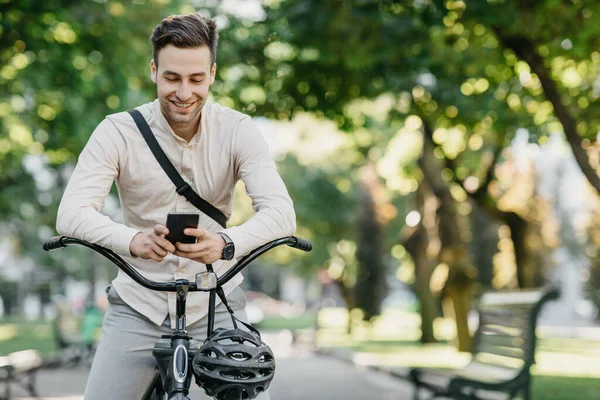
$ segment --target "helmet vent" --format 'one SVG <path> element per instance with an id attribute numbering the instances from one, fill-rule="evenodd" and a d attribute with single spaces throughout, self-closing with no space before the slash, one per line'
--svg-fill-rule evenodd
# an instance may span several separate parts
<path id="1" fill-rule="evenodd" d="M 202 350 L 201 354 L 206 357 L 214 358 L 216 359 L 218 357 L 216 353 L 212 350 L 211 349 L 207 349 L 203 351 Z"/>
<path id="2" fill-rule="evenodd" d="M 251 359 L 251 357 L 249 354 L 239 351 L 235 352 L 231 352 L 227 354 L 228 357 L 234 360 L 239 361 L 245 361 Z"/>
<path id="3" fill-rule="evenodd" d="M 241 380 L 248 380 L 253 378 L 256 376 L 252 373 L 247 371 L 241 370 L 225 370 L 220 372 L 221 375 L 226 378 Z"/>
<path id="4" fill-rule="evenodd" d="M 215 370 L 214 366 L 207 364 L 201 364 L 200 367 L 206 371 L 209 372 L 211 372 Z"/>
<path id="5" fill-rule="evenodd" d="M 258 361 L 259 363 L 263 363 L 273 361 L 273 357 L 271 355 L 264 353 L 258 357 Z"/>
<path id="6" fill-rule="evenodd" d="M 272 369 L 262 368 L 263 369 L 259 369 L 258 372 L 260 375 L 264 377 L 269 375 L 273 373 Z"/>

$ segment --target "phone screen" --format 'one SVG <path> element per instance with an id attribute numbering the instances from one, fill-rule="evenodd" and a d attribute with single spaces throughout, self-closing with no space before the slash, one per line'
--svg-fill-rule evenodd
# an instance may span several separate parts
<path id="1" fill-rule="evenodd" d="M 199 220 L 199 213 L 169 213 L 167 217 L 166 227 L 169 229 L 169 233 L 165 238 L 175 245 L 177 242 L 184 243 L 196 243 L 196 237 L 186 235 L 182 232 L 187 228 L 197 228 Z"/>

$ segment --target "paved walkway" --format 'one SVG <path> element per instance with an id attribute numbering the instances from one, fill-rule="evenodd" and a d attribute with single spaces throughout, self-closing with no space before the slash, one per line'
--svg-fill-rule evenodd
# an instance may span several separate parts
<path id="1" fill-rule="evenodd" d="M 277 358 L 277 373 L 270 390 L 272 400 L 301 400 L 312 399 L 335 400 L 394 400 L 411 398 L 412 392 L 408 382 L 368 369 L 358 369 L 351 363 L 332 355 L 318 354 L 291 346 L 291 337 L 281 334 L 273 334 L 265 336 L 265 341 L 271 345 Z M 37 386 L 42 400 L 82 400 L 88 371 L 84 366 L 68 369 L 43 370 L 38 373 Z M 190 395 L 191 399 L 204 398 L 201 390 L 193 383 Z M 33 400 L 23 396 L 23 392 L 19 392 L 21 397 L 16 397 L 20 400 Z"/>

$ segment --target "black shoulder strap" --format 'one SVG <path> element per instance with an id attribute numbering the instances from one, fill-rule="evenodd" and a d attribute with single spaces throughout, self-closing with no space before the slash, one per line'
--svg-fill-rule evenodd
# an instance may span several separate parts
<path id="1" fill-rule="evenodd" d="M 163 151 L 143 116 L 137 109 L 128 111 L 133 118 L 138 128 L 141 132 L 149 147 L 157 160 L 165 172 L 174 184 L 178 194 L 182 195 L 197 208 L 218 223 L 224 228 L 226 227 L 226 217 L 222 212 L 200 197 L 181 176 Z"/>

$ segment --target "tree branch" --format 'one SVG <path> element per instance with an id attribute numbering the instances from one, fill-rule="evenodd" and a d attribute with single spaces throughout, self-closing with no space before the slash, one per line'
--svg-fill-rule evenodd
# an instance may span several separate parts
<path id="1" fill-rule="evenodd" d="M 534 42 L 527 38 L 520 36 L 505 36 L 499 27 L 495 27 L 494 32 L 506 49 L 511 49 L 521 59 L 529 64 L 531 69 L 539 78 L 546 97 L 552 103 L 556 115 L 563 127 L 567 141 L 572 149 L 575 158 L 583 173 L 595 190 L 600 194 L 600 178 L 594 168 L 590 165 L 587 153 L 582 146 L 582 138 L 577 134 L 576 127 L 576 121 L 567 108 L 561 101 L 561 96 L 556 81 L 552 78 L 549 70 L 544 64 L 544 60 L 536 51 Z"/>

